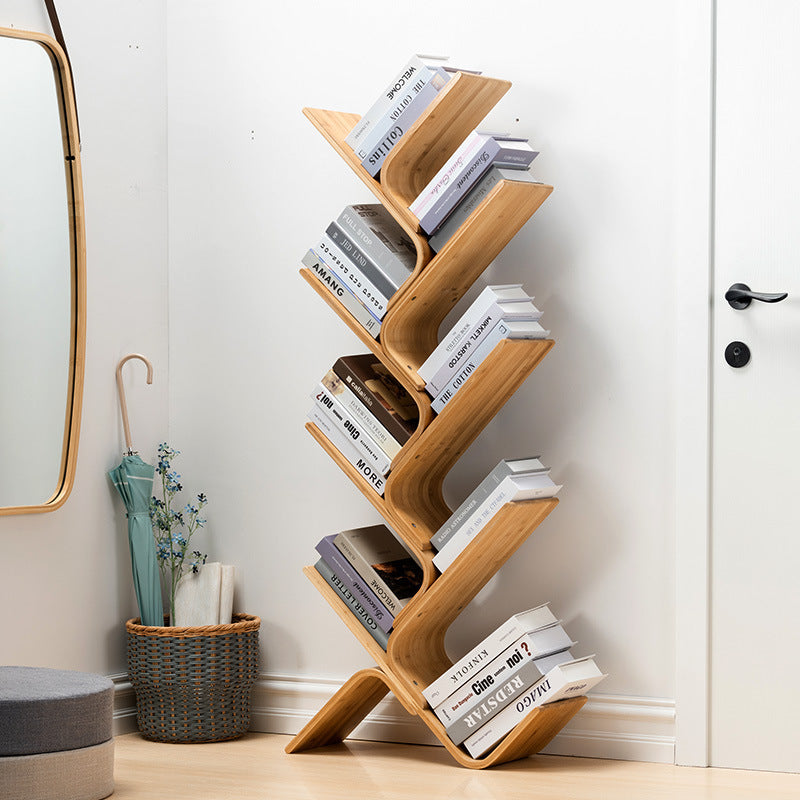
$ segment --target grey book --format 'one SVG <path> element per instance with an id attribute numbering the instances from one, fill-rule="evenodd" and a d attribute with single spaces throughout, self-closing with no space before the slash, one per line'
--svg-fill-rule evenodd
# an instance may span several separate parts
<path id="1" fill-rule="evenodd" d="M 316 570 L 336 593 L 338 597 L 346 603 L 355 617 L 384 651 L 388 646 L 388 634 L 380 629 L 375 621 L 360 602 L 358 598 L 348 589 L 343 582 L 330 566 L 323 559 L 319 558 L 315 565 Z"/>
<path id="2" fill-rule="evenodd" d="M 466 220 L 478 207 L 488 195 L 494 187 L 504 180 L 531 183 L 542 183 L 535 180 L 528 170 L 492 166 L 489 170 L 468 193 L 442 224 L 429 239 L 429 244 L 435 252 L 439 252 Z"/>
<path id="3" fill-rule="evenodd" d="M 543 465 L 538 456 L 519 459 L 502 459 L 454 512 L 430 540 L 433 547 L 437 550 L 441 549 L 448 540 L 466 519 L 484 502 L 503 479 L 511 475 L 534 473 L 548 473 L 550 469 Z"/>
<path id="4" fill-rule="evenodd" d="M 326 233 L 356 267 L 376 288 L 387 299 L 391 298 L 398 288 L 376 265 L 363 251 L 346 231 L 334 221 L 326 228 Z"/>
<path id="5" fill-rule="evenodd" d="M 350 205 L 343 209 L 336 222 L 355 242 L 365 254 L 397 289 L 410 277 L 416 265 L 417 255 L 415 245 L 403 229 L 381 203 Z"/>

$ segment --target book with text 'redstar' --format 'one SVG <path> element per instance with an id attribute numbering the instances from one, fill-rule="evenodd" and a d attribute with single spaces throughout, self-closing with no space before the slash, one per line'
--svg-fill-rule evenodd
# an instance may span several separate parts
<path id="1" fill-rule="evenodd" d="M 550 332 L 542 327 L 537 321 L 529 320 L 500 320 L 489 332 L 483 340 L 471 354 L 462 361 L 453 377 L 442 390 L 434 398 L 431 403 L 431 409 L 438 414 L 453 398 L 483 361 L 487 359 L 497 345 L 505 339 L 546 339 Z"/>
<path id="2" fill-rule="evenodd" d="M 529 660 L 516 663 L 507 674 L 503 674 L 499 681 L 488 685 L 469 701 L 463 709 L 456 710 L 444 727 L 449 737 L 455 744 L 460 744 L 470 735 L 475 732 L 506 706 L 542 678 L 544 674 L 535 660 Z M 550 668 L 571 659 L 555 657 L 547 660 L 558 663 L 550 663 Z"/>
<path id="3" fill-rule="evenodd" d="M 523 719 L 536 708 L 545 704 L 585 694 L 606 676 L 598 667 L 592 655 L 555 666 L 541 679 L 468 737 L 463 743 L 470 756 L 477 758 L 485 754 L 516 726 Z"/>
<path id="4" fill-rule="evenodd" d="M 355 150 L 358 144 L 381 118 L 387 113 L 398 95 L 410 83 L 416 82 L 420 73 L 436 69 L 448 60 L 448 56 L 438 56 L 419 54 L 415 54 L 409 60 L 388 83 L 373 104 L 349 132 L 345 138 L 345 142 Z"/>
<path id="5" fill-rule="evenodd" d="M 330 237 L 327 233 L 323 233 L 313 248 L 320 256 L 326 264 L 344 279 L 348 286 L 358 299 L 381 321 L 386 313 L 388 305 L 388 297 L 381 293 Z"/>
<path id="6" fill-rule="evenodd" d="M 530 302 L 531 298 L 522 288 L 522 284 L 486 285 L 471 303 L 418 369 L 419 376 L 427 383 L 440 368 L 451 358 L 457 347 L 470 332 L 474 330 L 485 317 L 488 310 L 496 303 Z"/>
<path id="7" fill-rule="evenodd" d="M 350 591 L 331 567 L 321 557 L 314 565 L 316 570 L 336 593 L 347 605 L 353 615 L 384 651 L 388 646 L 388 634 L 380 628 L 355 595 Z"/>
<path id="8" fill-rule="evenodd" d="M 310 269 L 331 294 L 339 300 L 342 305 L 359 324 L 375 339 L 380 335 L 381 321 L 371 313 L 349 288 L 348 283 L 332 269 L 315 253 L 313 249 L 309 249 L 302 260 L 303 265 Z"/>
<path id="9" fill-rule="evenodd" d="M 306 416 L 350 465 L 354 467 L 367 484 L 381 496 L 383 496 L 385 487 L 385 477 L 370 465 L 364 456 L 356 450 L 351 441 L 340 432 L 325 412 L 324 407 L 315 402 Z"/>
<path id="10" fill-rule="evenodd" d="M 373 415 L 400 444 L 405 444 L 417 428 L 419 421 L 419 409 L 414 399 L 409 393 L 384 366 L 377 356 L 368 353 L 341 357 L 333 364 L 333 370 Z"/>
<path id="11" fill-rule="evenodd" d="M 311 397 L 324 411 L 338 431 L 353 444 L 356 449 L 373 469 L 385 477 L 389 473 L 391 466 L 391 460 L 366 433 L 361 425 L 357 423 L 325 386 L 320 382 L 312 392 Z"/>
<path id="12" fill-rule="evenodd" d="M 527 683 L 535 682 L 554 666 L 573 659 L 569 648 L 575 644 L 570 638 L 560 623 L 555 623 L 537 630 L 525 633 L 482 669 L 474 674 L 468 682 L 433 708 L 435 714 L 444 723 L 446 728 L 464 717 L 490 690 L 517 674 L 522 666 L 531 663 L 534 678 Z"/>
<path id="13" fill-rule="evenodd" d="M 545 604 L 514 614 L 482 640 L 457 661 L 444 673 L 422 690 L 422 694 L 432 708 L 450 696 L 462 686 L 471 681 L 476 673 L 481 670 L 523 634 L 557 623 L 558 619 L 549 608 L 549 604 Z"/>
<path id="14" fill-rule="evenodd" d="M 391 614 L 396 615 L 419 589 L 422 583 L 422 571 L 418 564 L 386 526 L 381 524 L 339 532 L 333 542 L 355 569 L 367 582 L 370 588 L 384 604 Z"/>
<path id="15" fill-rule="evenodd" d="M 362 604 L 381 630 L 388 633 L 393 625 L 394 618 L 373 592 L 369 588 L 364 580 L 335 546 L 334 541 L 336 534 L 332 534 L 324 537 L 316 546 L 317 553 L 336 574 L 342 582 Z"/>
<path id="16" fill-rule="evenodd" d="M 444 389 L 483 340 L 487 338 L 500 321 L 510 322 L 515 321 L 538 321 L 542 315 L 531 300 L 506 303 L 500 301 L 492 303 L 465 334 L 459 344 L 451 350 L 447 359 L 439 367 L 426 383 L 426 390 L 434 397 Z M 540 325 L 532 328 L 536 332 L 543 330 Z"/>
<path id="17" fill-rule="evenodd" d="M 380 171 L 386 158 L 400 140 L 429 107 L 450 81 L 451 75 L 444 68 L 439 68 L 426 76 L 422 76 L 402 97 L 398 97 L 397 103 L 385 117 L 377 122 L 372 132 L 359 144 L 356 152 L 361 159 L 361 164 L 370 176 L 376 177 Z"/>
<path id="18" fill-rule="evenodd" d="M 345 380 L 338 375 L 331 369 L 323 378 L 322 383 L 341 405 L 364 429 L 369 436 L 391 460 L 399 454 L 401 447 L 399 442 L 391 436 L 384 426 L 375 418 L 371 412 L 351 390 Z"/>
<path id="19" fill-rule="evenodd" d="M 450 214 L 439 228 L 429 237 L 429 245 L 434 252 L 439 252 L 474 211 L 478 208 L 494 187 L 503 181 L 508 181 L 540 184 L 528 170 L 516 169 L 492 166 L 469 191 L 465 197 Z"/>
<path id="20" fill-rule="evenodd" d="M 554 483 L 549 475 L 541 473 L 532 473 L 505 477 L 491 493 L 455 531 L 446 543 L 433 558 L 433 563 L 440 572 L 444 572 L 454 562 L 457 557 L 505 504 L 516 501 L 549 498 L 554 496 L 563 487 Z"/>
<path id="21" fill-rule="evenodd" d="M 416 264 L 417 258 L 416 247 L 408 235 L 381 203 L 349 205 L 342 211 L 336 221 L 337 225 L 347 234 L 373 263 L 376 269 L 382 271 L 388 281 L 397 289 L 409 278 Z"/>
<path id="22" fill-rule="evenodd" d="M 435 550 L 440 550 L 462 523 L 484 502 L 503 479 L 511 475 L 549 473 L 550 469 L 542 463 L 539 456 L 519 459 L 503 459 L 491 470 L 481 482 L 458 507 L 430 539 L 431 544 Z"/>
<path id="23" fill-rule="evenodd" d="M 439 228 L 447 217 L 465 197 L 468 192 L 489 169 L 493 165 L 514 169 L 527 169 L 538 153 L 525 140 L 504 135 L 475 131 L 469 135 L 410 205 L 409 209 L 417 218 L 423 231 L 429 234 Z"/>

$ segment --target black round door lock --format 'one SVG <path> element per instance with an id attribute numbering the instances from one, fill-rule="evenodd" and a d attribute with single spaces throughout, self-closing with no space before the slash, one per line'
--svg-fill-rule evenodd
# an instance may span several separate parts
<path id="1" fill-rule="evenodd" d="M 741 341 L 733 341 L 725 348 L 725 360 L 731 367 L 738 368 L 744 367 L 749 362 L 751 353 L 749 347 Z"/>

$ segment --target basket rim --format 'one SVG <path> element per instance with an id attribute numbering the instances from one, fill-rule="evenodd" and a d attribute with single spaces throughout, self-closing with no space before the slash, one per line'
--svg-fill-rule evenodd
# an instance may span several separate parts
<path id="1" fill-rule="evenodd" d="M 243 633 L 258 630 L 261 622 L 260 617 L 243 613 L 234 613 L 230 624 L 195 626 L 143 626 L 139 617 L 127 620 L 125 626 L 128 632 L 135 635 L 170 637 L 175 638 L 205 636 L 216 636 L 234 633 Z"/>

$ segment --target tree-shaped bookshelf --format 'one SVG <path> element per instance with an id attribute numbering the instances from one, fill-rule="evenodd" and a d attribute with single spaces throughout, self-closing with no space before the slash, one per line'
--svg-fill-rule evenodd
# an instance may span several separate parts
<path id="1" fill-rule="evenodd" d="M 290 754 L 343 740 L 390 690 L 409 713 L 419 716 L 461 766 L 481 768 L 524 757 L 542 749 L 585 702 L 584 697 L 560 701 L 534 710 L 485 757 L 474 759 L 450 741 L 443 726 L 424 700 L 421 690 L 452 665 L 444 649 L 444 637 L 451 623 L 559 502 L 551 499 L 506 503 L 441 576 L 433 565 L 430 538 L 452 513 L 443 499 L 442 484 L 450 469 L 554 345 L 550 340 L 502 340 L 439 415 L 434 415 L 417 370 L 436 345 L 439 326 L 456 303 L 550 194 L 552 186 L 502 180 L 435 256 L 407 207 L 462 141 L 473 131 L 510 87 L 510 82 L 458 72 L 420 119 L 395 146 L 383 165 L 380 182 L 370 177 L 344 139 L 359 115 L 308 108 L 303 112 L 395 218 L 416 245 L 417 259 L 413 274 L 390 300 L 378 343 L 349 314 L 307 268 L 300 274 L 409 391 L 419 407 L 419 427 L 392 463 L 382 498 L 311 422 L 307 429 L 401 538 L 423 569 L 423 586 L 396 617 L 386 652 L 375 642 L 312 566 L 303 570 L 378 665 L 355 673 L 285 748 Z"/>

